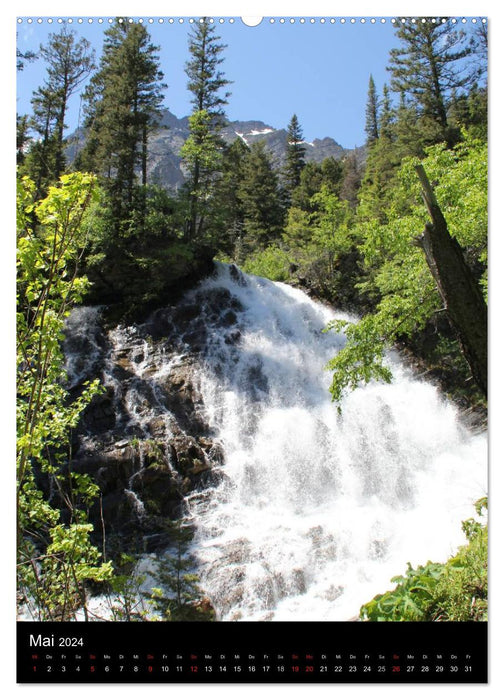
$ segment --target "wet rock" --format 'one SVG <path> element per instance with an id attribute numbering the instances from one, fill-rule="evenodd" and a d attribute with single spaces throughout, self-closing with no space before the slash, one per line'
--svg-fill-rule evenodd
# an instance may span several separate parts
<path id="1" fill-rule="evenodd" d="M 229 269 L 230 275 L 233 280 L 238 284 L 241 286 L 246 286 L 246 282 L 244 277 L 241 271 L 235 266 L 237 265 L 232 264 Z"/>
<path id="2" fill-rule="evenodd" d="M 180 496 L 180 484 L 169 471 L 158 468 L 151 467 L 143 470 L 135 475 L 131 481 L 131 489 L 138 497 L 142 502 L 146 513 L 148 514 L 166 517 L 172 517 L 174 510 L 178 503 Z"/>
<path id="3" fill-rule="evenodd" d="M 181 492 L 185 495 L 189 493 L 192 489 L 192 483 L 190 478 L 188 477 L 187 477 L 183 479 L 181 486 Z"/>
<path id="4" fill-rule="evenodd" d="M 225 313 L 221 319 L 222 326 L 229 327 L 236 324 L 237 322 L 237 317 L 235 312 L 231 310 L 230 310 Z"/>
<path id="5" fill-rule="evenodd" d="M 78 453 L 72 464 L 73 471 L 90 474 L 94 478 L 102 493 L 107 494 L 115 490 L 122 489 L 127 485 L 130 478 L 138 468 L 138 463 L 136 451 L 131 447 L 116 448 L 101 450 L 97 448 L 96 452 L 79 457 Z"/>
<path id="6" fill-rule="evenodd" d="M 81 418 L 80 424 L 92 433 L 101 433 L 113 429 L 116 422 L 116 414 L 114 404 L 114 394 L 111 387 L 107 387 L 104 394 L 94 396 L 92 400 L 85 410 Z"/>
<path id="7" fill-rule="evenodd" d="M 79 358 L 79 348 L 92 349 L 94 377 L 101 377 L 105 392 L 92 400 L 83 415 L 74 436 L 73 449 L 75 457 L 72 468 L 91 475 L 100 489 L 101 504 L 95 504 L 91 516 L 98 534 L 104 524 L 107 538 L 118 542 L 118 546 L 152 548 L 166 537 L 160 534 L 165 520 L 180 517 L 184 497 L 194 491 L 219 482 L 225 476 L 218 468 L 225 460 L 223 446 L 213 440 L 205 414 L 198 382 L 200 354 L 211 338 L 220 337 L 229 345 L 239 342 L 240 332 L 236 327 L 241 304 L 226 288 L 214 288 L 193 295 L 173 306 L 152 312 L 144 324 L 132 326 L 115 326 L 109 314 L 106 329 L 98 314 L 84 314 L 96 324 L 91 331 L 74 324 L 67 345 L 72 355 L 72 366 L 80 371 L 89 364 Z M 77 343 L 72 341 L 72 333 L 79 335 Z M 92 345 L 86 344 L 86 338 L 93 338 Z M 76 386 L 76 394 L 83 388 Z"/>
<path id="8" fill-rule="evenodd" d="M 189 472 L 192 476 L 196 476 L 200 474 L 205 471 L 209 470 L 211 468 L 210 465 L 198 459 L 193 460 L 193 465 Z"/>
<path id="9" fill-rule="evenodd" d="M 168 430 L 166 418 L 163 416 L 156 416 L 149 421 L 147 425 L 149 433 L 152 437 L 156 439 L 165 438 Z"/>
<path id="10" fill-rule="evenodd" d="M 198 438 L 198 442 L 204 451 L 207 458 L 212 464 L 216 465 L 220 465 L 224 464 L 225 459 L 225 455 L 223 446 L 219 443 L 212 440 L 208 438 Z"/>
<path id="11" fill-rule="evenodd" d="M 241 332 L 238 330 L 232 330 L 234 331 L 228 333 L 224 336 L 224 340 L 227 345 L 233 345 L 237 344 L 241 337 Z"/>

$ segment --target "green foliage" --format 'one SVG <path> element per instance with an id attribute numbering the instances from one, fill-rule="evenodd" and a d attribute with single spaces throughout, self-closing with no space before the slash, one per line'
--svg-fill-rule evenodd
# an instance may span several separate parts
<path id="1" fill-rule="evenodd" d="M 100 390 L 97 380 L 87 384 L 80 396 L 70 402 L 65 386 L 64 360 L 61 348 L 65 320 L 72 306 L 80 301 L 88 285 L 86 278 L 78 276 L 78 263 L 85 240 L 84 215 L 95 195 L 95 177 L 86 174 L 75 173 L 61 177 L 59 187 L 50 187 L 47 197 L 39 203 L 33 200 L 35 184 L 25 177 L 19 184 L 17 225 L 18 229 L 17 400 L 17 505 L 19 590 L 24 594 L 24 601 L 40 619 L 57 620 L 71 619 L 77 608 L 83 608 L 86 615 L 86 583 L 91 580 L 102 582 L 111 576 L 110 563 L 99 564 L 100 554 L 91 543 L 90 535 L 93 528 L 86 520 L 86 511 L 97 496 L 97 488 L 87 475 L 72 473 L 69 464 L 71 431 L 77 424 L 83 410 Z"/>
<path id="2" fill-rule="evenodd" d="M 123 235 L 126 224 L 133 211 L 142 209 L 142 201 L 138 199 L 139 191 L 135 189 L 140 168 L 142 185 L 147 185 L 147 138 L 157 124 L 162 100 L 163 74 L 159 69 L 158 48 L 150 43 L 150 37 L 144 26 L 138 23 L 130 23 L 124 18 L 117 18 L 114 24 L 107 29 L 99 69 L 93 76 L 84 94 L 87 132 L 86 144 L 79 156 L 78 166 L 92 170 L 100 175 L 113 218 L 113 226 L 109 235 L 115 237 Z"/>
<path id="3" fill-rule="evenodd" d="M 117 559 L 115 571 L 109 582 L 109 590 L 106 595 L 112 621 L 147 621 L 151 619 L 150 609 L 146 603 L 143 589 L 147 576 L 137 572 L 138 559 L 134 556 L 121 553 Z"/>
<path id="4" fill-rule="evenodd" d="M 378 596 L 361 608 L 361 619 L 373 621 L 420 621 L 425 619 L 425 610 L 429 608 L 432 603 L 434 593 L 443 569 L 443 564 L 429 562 L 425 565 L 414 570 L 409 562 L 405 576 L 396 576 L 390 580 L 397 585 L 394 591 Z"/>
<path id="5" fill-rule="evenodd" d="M 69 99 L 94 68 L 94 54 L 88 41 L 83 38 L 76 41 L 76 35 L 64 28 L 57 34 L 50 34 L 47 45 L 40 46 L 40 54 L 47 66 L 46 77 L 43 86 L 34 92 L 32 100 L 33 115 L 29 123 L 30 128 L 37 133 L 37 139 L 31 146 L 23 169 L 35 182 L 38 197 L 47 192 L 47 187 L 58 180 L 65 168 L 64 139 L 65 120 Z"/>
<path id="6" fill-rule="evenodd" d="M 220 253 L 219 257 L 236 255 L 238 259 L 240 255 L 239 248 L 243 233 L 244 212 L 242 202 L 239 196 L 239 190 L 243 175 L 243 168 L 246 156 L 250 150 L 241 138 L 237 138 L 231 145 L 224 147 L 222 154 L 221 173 L 215 184 L 212 212 L 212 231 L 211 235 Z"/>
<path id="7" fill-rule="evenodd" d="M 362 620 L 379 621 L 478 621 L 487 619 L 487 526 L 471 518 L 461 524 L 469 543 L 459 548 L 458 553 L 443 564 L 430 562 L 413 570 L 409 562 L 405 576 L 397 576 L 390 580 L 397 585 L 394 590 L 378 595 L 371 601 L 361 607 L 360 616 Z M 476 509 L 479 516 L 487 505 L 487 498 L 477 501 Z"/>
<path id="8" fill-rule="evenodd" d="M 354 214 L 350 203 L 339 197 L 336 184 L 341 176 L 341 168 L 334 170 L 332 161 L 328 159 L 320 170 L 320 187 L 310 198 L 307 209 L 291 206 L 288 212 L 287 222 L 282 237 L 290 263 L 289 269 L 308 287 L 328 299 L 341 301 L 346 294 L 353 295 L 356 250 L 353 232 Z M 311 164 L 308 164 L 303 173 L 309 170 Z M 326 179 L 329 170 L 332 174 Z"/>
<path id="9" fill-rule="evenodd" d="M 122 314 L 135 315 L 180 289 L 182 285 L 204 265 L 208 268 L 212 253 L 202 242 L 191 242 L 184 239 L 184 227 L 187 215 L 186 202 L 171 195 L 158 186 L 152 185 L 145 187 L 138 187 L 143 204 L 133 208 L 128 219 L 124 221 L 121 236 L 112 236 L 115 217 L 112 209 L 107 205 L 108 199 L 103 193 L 90 214 L 89 244 L 85 257 L 85 271 L 93 285 L 86 298 L 93 303 L 114 303 Z"/>
<path id="10" fill-rule="evenodd" d="M 185 69 L 188 79 L 187 86 L 192 95 L 191 101 L 196 111 L 207 111 L 216 122 L 222 121 L 224 107 L 227 103 L 228 94 L 221 91 L 230 83 L 224 76 L 219 67 L 223 62 L 222 52 L 227 47 L 223 44 L 219 43 L 220 39 L 216 34 L 216 26 L 210 22 L 208 18 L 202 18 L 202 20 L 194 25 L 189 41 L 190 60 L 186 64 Z"/>
<path id="11" fill-rule="evenodd" d="M 283 172 L 287 192 L 290 193 L 300 184 L 301 173 L 305 165 L 305 161 L 304 156 L 306 148 L 303 143 L 303 136 L 301 127 L 298 120 L 297 115 L 294 114 L 289 123 L 287 133 L 287 146 L 286 161 Z"/>
<path id="12" fill-rule="evenodd" d="M 201 242 L 208 238 L 207 229 L 212 228 L 210 224 L 212 216 L 212 199 L 214 194 L 216 179 L 216 173 L 221 169 L 222 154 L 213 116 L 207 110 L 196 110 L 189 118 L 190 133 L 181 149 L 180 153 L 189 172 L 189 177 L 185 190 L 187 194 L 189 207 L 189 216 L 187 232 L 188 239 L 193 242 Z"/>
<path id="13" fill-rule="evenodd" d="M 344 348 L 327 364 L 327 368 L 333 372 L 333 377 L 330 389 L 333 399 L 336 403 L 339 411 L 346 391 L 353 391 L 363 382 L 367 383 L 374 379 L 378 381 L 390 382 L 392 378 L 391 370 L 384 363 L 385 341 L 378 323 L 376 325 L 374 316 L 366 316 L 358 324 L 345 321 L 333 321 L 327 327 L 327 331 L 332 330 L 346 333 L 347 342 Z"/>
<path id="14" fill-rule="evenodd" d="M 375 83 L 371 74 L 369 81 L 367 102 L 366 109 L 366 117 L 365 130 L 367 138 L 366 142 L 368 146 L 373 143 L 379 137 L 378 116 L 378 98 Z"/>
<path id="15" fill-rule="evenodd" d="M 194 572 L 194 560 L 188 552 L 188 547 L 192 537 L 192 531 L 179 519 L 171 524 L 170 532 L 174 545 L 173 549 L 166 552 L 157 558 L 155 570 L 150 572 L 153 576 L 157 585 L 152 588 L 151 603 L 162 619 L 170 621 L 210 621 L 214 619 L 214 611 L 209 605 L 198 599 L 201 595 L 201 591 L 198 585 L 198 577 Z"/>
<path id="16" fill-rule="evenodd" d="M 347 345 L 329 365 L 334 372 L 331 393 L 339 404 L 347 391 L 373 379 L 386 379 L 389 375 L 383 364 L 384 351 L 396 342 L 421 332 L 443 307 L 440 297 L 422 251 L 413 243 L 425 226 L 426 214 L 414 168 L 417 159 L 406 158 L 394 177 L 394 182 L 379 213 L 375 213 L 375 189 L 364 189 L 357 215 L 357 224 L 351 232 L 362 256 L 364 275 L 357 287 L 375 302 L 374 312 L 355 324 L 346 324 Z M 439 145 L 428 148 L 422 162 L 431 179 L 439 181 L 436 191 L 439 204 L 445 215 L 450 232 L 463 247 L 467 260 L 475 272 L 480 275 L 482 287 L 486 289 L 486 242 L 487 220 L 486 183 L 486 146 L 480 141 L 469 138 L 451 150 Z"/>
<path id="17" fill-rule="evenodd" d="M 253 144 L 249 152 L 245 157 L 243 163 L 243 176 L 239 187 L 238 194 L 244 216 L 243 227 L 243 238 L 242 245 L 245 253 L 250 253 L 260 247 L 264 247 L 280 238 L 284 221 L 284 211 L 282 203 L 278 176 L 273 167 L 270 154 L 266 151 L 263 141 Z"/>
<path id="18" fill-rule="evenodd" d="M 220 154 L 216 147 L 216 137 L 212 130 L 212 116 L 205 110 L 199 110 L 192 113 L 189 119 L 189 124 L 190 134 L 182 147 L 180 154 L 188 167 L 192 172 L 196 167 L 197 163 L 200 170 L 199 174 L 201 179 L 198 183 L 191 182 L 192 186 L 202 188 L 205 181 L 204 176 L 213 173 L 217 170 L 220 163 Z M 202 195 L 200 190 L 191 190 L 191 194 Z"/>
<path id="19" fill-rule="evenodd" d="M 247 273 L 267 278 L 274 281 L 279 281 L 286 282 L 289 278 L 289 257 L 285 251 L 276 244 L 271 244 L 263 250 L 261 250 L 247 258 L 241 268 Z"/>
<path id="20" fill-rule="evenodd" d="M 459 89 L 471 84 L 472 78 L 469 72 L 470 64 L 461 62 L 471 51 L 465 34 L 454 27 L 448 22 L 443 23 L 436 17 L 436 21 L 396 23 L 396 34 L 401 42 L 400 46 L 391 50 L 391 60 L 388 68 L 392 77 L 392 89 L 399 93 L 406 94 L 410 97 L 417 117 L 421 119 L 421 128 L 418 134 L 419 140 L 426 144 L 446 141 L 452 145 L 456 140 L 456 135 L 452 133 L 448 124 L 448 101 L 451 90 Z"/>
<path id="21" fill-rule="evenodd" d="M 187 86 L 192 95 L 193 113 L 189 119 L 190 135 L 182 149 L 182 156 L 189 170 L 189 177 L 185 192 L 188 199 L 188 215 L 186 225 L 186 235 L 189 241 L 209 241 L 205 229 L 212 228 L 211 223 L 212 216 L 207 217 L 207 211 L 212 199 L 214 185 L 221 162 L 222 143 L 219 135 L 224 123 L 224 107 L 230 94 L 221 92 L 230 83 L 219 68 L 223 61 L 221 54 L 226 47 L 219 43 L 219 37 L 215 36 L 216 28 L 206 17 L 194 26 L 189 39 L 189 51 L 192 57 L 186 64 Z"/>

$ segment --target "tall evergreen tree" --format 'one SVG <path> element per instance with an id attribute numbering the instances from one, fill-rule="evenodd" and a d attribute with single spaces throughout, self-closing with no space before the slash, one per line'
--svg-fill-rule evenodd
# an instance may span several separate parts
<path id="1" fill-rule="evenodd" d="M 262 248 L 280 238 L 284 221 L 284 210 L 282 204 L 278 177 L 272 166 L 271 158 L 265 148 L 264 142 L 258 141 L 251 146 L 250 152 L 244 160 L 243 169 L 243 175 L 238 194 L 244 214 L 244 253 L 248 253 L 258 247 Z"/>
<path id="2" fill-rule="evenodd" d="M 105 40 L 99 70 L 93 77 L 85 95 L 86 124 L 88 128 L 87 144 L 81 156 L 81 163 L 98 173 L 104 178 L 112 209 L 115 229 L 118 233 L 125 221 L 129 219 L 135 199 L 138 169 L 141 174 L 141 184 L 145 185 L 147 177 L 147 145 L 148 135 L 158 122 L 160 106 L 163 98 L 162 91 L 166 86 L 162 82 L 163 74 L 159 69 L 158 48 L 151 43 L 147 30 L 141 24 L 131 23 L 119 17 L 113 26 L 105 32 Z"/>
<path id="3" fill-rule="evenodd" d="M 218 243 L 220 250 L 229 255 L 234 255 L 238 242 L 242 239 L 244 215 L 242 203 L 239 196 L 239 191 L 243 175 L 244 164 L 250 149 L 241 138 L 237 138 L 233 143 L 224 148 L 221 169 L 221 175 L 217 183 L 215 193 L 215 225 L 220 231 Z"/>
<path id="4" fill-rule="evenodd" d="M 202 18 L 195 27 L 189 39 L 189 50 L 191 57 L 185 68 L 188 79 L 187 87 L 192 94 L 191 102 L 194 108 L 190 121 L 190 135 L 181 153 L 189 170 L 189 179 L 187 188 L 189 201 L 189 210 L 186 234 L 190 241 L 202 236 L 204 227 L 206 203 L 209 197 L 211 189 L 220 166 L 221 144 L 219 133 L 225 122 L 224 106 L 227 104 L 228 92 L 222 92 L 229 82 L 219 68 L 223 61 L 222 53 L 226 46 L 220 43 L 214 26 L 208 18 Z"/>
<path id="5" fill-rule="evenodd" d="M 348 201 L 352 208 L 356 207 L 358 203 L 358 194 L 361 183 L 362 177 L 361 169 L 358 162 L 355 152 L 351 152 L 344 160 L 343 167 L 343 180 L 342 180 L 340 193 L 341 199 Z"/>
<path id="6" fill-rule="evenodd" d="M 393 133 L 394 113 L 391 104 L 389 87 L 385 84 L 383 90 L 381 104 L 381 109 L 378 122 L 379 136 L 391 141 L 393 137 Z"/>
<path id="7" fill-rule="evenodd" d="M 366 113 L 365 132 L 367 137 L 366 142 L 368 146 L 378 139 L 379 133 L 379 109 L 378 98 L 375 83 L 372 74 L 369 79 L 368 96 L 366 108 Z"/>
<path id="8" fill-rule="evenodd" d="M 47 85 L 58 98 L 56 122 L 56 150 L 55 173 L 56 179 L 63 172 L 64 162 L 63 143 L 66 113 L 70 96 L 74 93 L 77 88 L 89 75 L 95 67 L 94 60 L 94 52 L 86 39 L 82 38 L 76 41 L 74 33 L 70 33 L 64 28 L 60 33 L 51 35 L 49 43 L 46 47 L 42 46 L 40 51 L 41 55 L 48 65 L 48 76 Z"/>
<path id="9" fill-rule="evenodd" d="M 40 47 L 40 55 L 47 63 L 47 74 L 43 85 L 33 95 L 32 103 L 34 111 L 31 126 L 41 137 L 32 154 L 31 165 L 39 195 L 50 182 L 58 179 L 65 169 L 64 140 L 65 120 L 70 97 L 94 69 L 94 52 L 85 38 L 77 40 L 75 34 L 65 27 L 57 34 L 50 34 L 48 44 Z"/>
<path id="10" fill-rule="evenodd" d="M 396 111 L 396 119 L 394 127 L 395 143 L 395 149 L 397 153 L 398 160 L 405 156 L 415 155 L 421 158 L 424 154 L 424 148 L 426 141 L 438 142 L 443 141 L 446 134 L 435 121 L 426 117 L 420 113 L 418 107 L 412 99 L 408 99 L 403 91 L 400 96 L 399 105 Z"/>
<path id="11" fill-rule="evenodd" d="M 390 53 L 391 61 L 388 68 L 392 76 L 391 86 L 394 91 L 406 94 L 414 103 L 423 121 L 422 129 L 425 134 L 425 143 L 432 143 L 445 140 L 452 145 L 455 136 L 449 130 L 447 101 L 452 90 L 467 86 L 470 66 L 462 61 L 472 52 L 463 32 L 455 30 L 449 22 L 442 22 L 440 18 L 419 18 L 414 21 L 398 22 L 396 33 L 401 42 L 401 47 L 392 49 Z"/>
<path id="12" fill-rule="evenodd" d="M 58 107 L 58 99 L 54 92 L 43 86 L 34 92 L 31 101 L 33 112 L 29 122 L 30 129 L 38 133 L 39 137 L 31 144 L 26 161 L 26 169 L 35 183 L 37 196 L 42 196 L 47 190 L 49 186 L 55 179 L 55 165 L 56 159 L 55 154 L 56 146 L 55 129 Z"/>
<path id="13" fill-rule="evenodd" d="M 305 149 L 302 130 L 296 114 L 294 114 L 289 122 L 287 133 L 287 143 L 286 162 L 283 171 L 286 189 L 289 195 L 300 183 L 302 170 L 305 166 Z"/>

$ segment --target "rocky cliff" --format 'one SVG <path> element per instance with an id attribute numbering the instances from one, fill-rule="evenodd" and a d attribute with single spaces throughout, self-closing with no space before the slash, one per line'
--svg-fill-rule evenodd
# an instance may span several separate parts
<path id="1" fill-rule="evenodd" d="M 144 324 L 129 327 L 109 325 L 103 309 L 99 307 L 82 307 L 74 310 L 67 324 L 65 351 L 71 392 L 79 393 L 85 381 L 99 376 L 106 391 L 95 398 L 84 414 L 74 438 L 73 451 L 73 470 L 91 475 L 100 488 L 101 498 L 91 515 L 98 536 L 104 526 L 109 551 L 152 552 L 162 550 L 170 541 L 169 522 L 181 516 L 181 505 L 185 496 L 193 490 L 218 482 L 221 477 L 219 469 L 224 457 L 222 448 L 209 428 L 198 387 L 200 368 L 209 328 L 223 337 L 227 344 L 237 343 L 240 334 L 235 326 L 238 301 L 223 288 L 186 298 L 177 304 L 154 312 Z M 197 321 L 203 312 L 209 322 L 204 326 Z"/>

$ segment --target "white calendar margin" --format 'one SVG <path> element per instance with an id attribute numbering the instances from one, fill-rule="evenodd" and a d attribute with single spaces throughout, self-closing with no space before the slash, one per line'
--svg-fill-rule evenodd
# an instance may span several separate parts
<path id="1" fill-rule="evenodd" d="M 277 698 L 284 694 L 295 700 L 314 695 L 318 698 L 371 698 L 379 700 L 407 695 L 414 698 L 427 695 L 434 700 L 456 694 L 458 699 L 473 698 L 481 693 L 491 698 L 502 697 L 504 686 L 504 608 L 501 583 L 503 579 L 502 548 L 499 533 L 504 533 L 504 510 L 497 501 L 504 493 L 504 458 L 502 392 L 504 385 L 504 364 L 500 358 L 504 341 L 501 301 L 504 297 L 504 229 L 497 209 L 504 183 L 501 164 L 504 153 L 503 104 L 502 76 L 497 75 L 504 63 L 504 6 L 488 2 L 393 2 L 331 2 L 320 0 L 282 2 L 278 0 L 250 2 L 223 0 L 212 2 L 189 0 L 185 2 L 161 2 L 157 0 L 133 0 L 73 3 L 56 0 L 46 2 L 22 0 L 6 10 L 2 9 L 0 20 L 0 44 L 3 86 L 8 92 L 7 108 L 4 102 L 0 119 L 2 124 L 0 186 L 2 210 L 0 269 L 0 297 L 3 311 L 2 322 L 8 324 L 8 334 L 0 349 L 2 400 L 0 404 L 1 466 L 4 472 L 2 482 L 1 528 L 4 560 L 10 562 L 6 572 L 2 566 L 1 591 L 4 611 L 1 638 L 2 687 L 6 689 L 9 697 L 38 699 L 69 698 L 109 698 L 113 694 L 125 699 L 136 698 L 147 690 L 150 699 L 169 698 L 180 695 L 186 700 L 201 699 L 240 700 Z M 14 431 L 14 235 L 15 167 L 14 128 L 15 94 L 15 17 L 103 17 L 140 14 L 144 18 L 169 16 L 190 17 L 339 17 L 451 16 L 488 17 L 490 40 L 490 210 L 490 339 L 490 553 L 490 681 L 488 685 L 451 685 L 422 684 L 416 685 L 330 684 L 326 685 L 262 684 L 156 684 L 145 687 L 149 684 L 16 685 L 15 678 L 15 481 L 13 465 L 15 460 Z"/>

